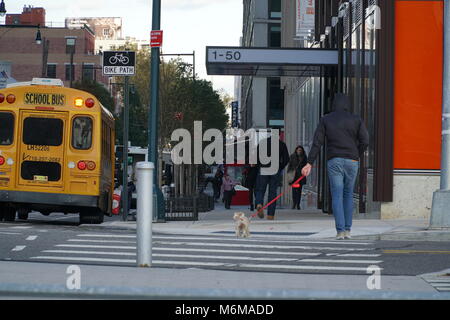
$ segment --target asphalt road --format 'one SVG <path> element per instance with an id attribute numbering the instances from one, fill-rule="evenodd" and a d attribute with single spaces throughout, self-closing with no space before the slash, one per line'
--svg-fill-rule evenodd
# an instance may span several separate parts
<path id="1" fill-rule="evenodd" d="M 237 239 L 231 235 L 190 235 L 158 234 L 154 233 L 153 238 L 153 265 L 166 268 L 192 268 L 243 271 L 255 271 L 283 273 L 322 274 L 366 274 L 369 266 L 378 266 L 384 275 L 407 275 L 412 276 L 440 271 L 450 268 L 450 242 L 418 241 L 388 241 L 356 240 L 337 241 L 332 239 L 314 240 L 291 236 L 280 239 L 260 235 L 247 239 Z M 135 266 L 136 252 L 135 234 L 129 230 L 107 229 L 83 225 L 79 227 L 77 215 L 54 214 L 47 217 L 36 213 L 31 213 L 28 221 L 0 222 L 0 260 L 9 261 L 19 261 L 122 266 Z M 120 219 L 106 217 L 106 221 Z"/>

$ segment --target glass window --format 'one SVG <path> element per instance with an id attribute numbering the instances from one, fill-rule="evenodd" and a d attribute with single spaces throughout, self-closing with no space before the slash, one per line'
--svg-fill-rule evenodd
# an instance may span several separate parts
<path id="1" fill-rule="evenodd" d="M 284 126 L 284 93 L 280 86 L 280 78 L 268 78 L 268 115 L 269 127 Z"/>
<path id="2" fill-rule="evenodd" d="M 82 75 L 82 79 L 85 80 L 94 80 L 94 65 L 92 64 L 84 64 L 83 66 Z"/>
<path id="3" fill-rule="evenodd" d="M 269 0 L 269 18 L 272 19 L 281 19 L 282 16 L 281 11 L 281 0 Z"/>
<path id="4" fill-rule="evenodd" d="M 269 24 L 269 47 L 276 48 L 282 47 L 281 46 L 281 26 L 276 24 Z"/>
<path id="5" fill-rule="evenodd" d="M 72 132 L 72 144 L 73 148 L 81 150 L 86 150 L 91 148 L 92 142 L 92 134 L 93 122 L 90 117 L 82 116 L 84 117 L 76 117 L 73 119 Z"/>
<path id="6" fill-rule="evenodd" d="M 10 145 L 13 143 L 14 129 L 14 115 L 8 112 L 0 112 L 0 145 Z"/>
<path id="7" fill-rule="evenodd" d="M 29 117 L 24 120 L 23 138 L 23 142 L 28 145 L 36 145 L 59 146 L 62 144 L 63 136 L 63 122 L 61 119 L 49 118 L 41 118 Z"/>
<path id="8" fill-rule="evenodd" d="M 56 78 L 56 64 L 48 64 L 47 67 L 47 78 Z"/>
<path id="9" fill-rule="evenodd" d="M 72 72 L 70 72 L 70 64 L 66 64 L 65 67 L 65 78 L 67 81 L 72 80 L 76 79 L 75 78 L 74 76 L 75 70 L 75 65 L 72 65 Z M 73 79 L 70 79 L 71 78 Z"/>

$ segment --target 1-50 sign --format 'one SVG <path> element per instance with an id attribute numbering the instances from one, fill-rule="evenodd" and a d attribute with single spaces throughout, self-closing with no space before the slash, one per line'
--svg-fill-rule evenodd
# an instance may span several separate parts
<path id="1" fill-rule="evenodd" d="M 135 51 L 103 51 L 103 75 L 108 76 L 129 76 L 135 74 Z"/>

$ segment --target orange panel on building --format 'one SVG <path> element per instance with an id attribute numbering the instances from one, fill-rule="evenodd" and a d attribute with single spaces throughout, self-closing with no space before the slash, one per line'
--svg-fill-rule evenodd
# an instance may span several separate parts
<path id="1" fill-rule="evenodd" d="M 440 169 L 442 92 L 443 44 L 443 1 L 396 1 L 395 54 L 395 74 L 394 87 L 395 91 L 394 104 L 394 169 Z"/>

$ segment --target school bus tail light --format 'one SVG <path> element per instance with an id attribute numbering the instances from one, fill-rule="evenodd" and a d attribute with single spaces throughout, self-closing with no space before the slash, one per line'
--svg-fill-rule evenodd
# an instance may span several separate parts
<path id="1" fill-rule="evenodd" d="M 15 102 L 16 99 L 15 95 L 11 94 L 10 94 L 6 97 L 6 101 L 11 104 Z"/>
<path id="2" fill-rule="evenodd" d="M 92 170 L 91 171 L 95 169 L 96 167 L 96 166 L 95 162 L 91 161 L 88 161 L 86 164 L 88 170 Z"/>
<path id="3" fill-rule="evenodd" d="M 4 102 L 5 98 L 5 96 L 4 95 L 0 93 L 0 103 Z"/>
<path id="4" fill-rule="evenodd" d="M 4 164 L 5 162 L 5 158 L 2 156 L 0 156 L 0 166 Z"/>
<path id="5" fill-rule="evenodd" d="M 85 103 L 86 107 L 91 108 L 95 105 L 95 103 L 94 99 L 90 98 L 89 98 L 87 99 L 86 99 Z"/>
<path id="6" fill-rule="evenodd" d="M 77 164 L 77 168 L 80 170 L 85 170 L 87 166 L 86 164 L 87 163 L 83 161 L 79 161 Z"/>

